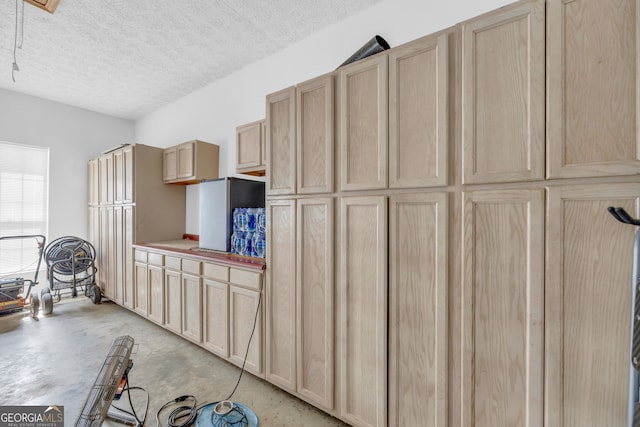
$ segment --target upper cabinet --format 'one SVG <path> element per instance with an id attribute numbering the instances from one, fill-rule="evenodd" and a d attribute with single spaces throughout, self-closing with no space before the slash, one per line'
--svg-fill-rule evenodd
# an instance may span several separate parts
<path id="1" fill-rule="evenodd" d="M 264 130 L 265 128 L 265 120 L 260 120 L 240 126 L 236 128 L 236 169 L 238 173 L 257 175 L 264 175 L 266 167 L 265 138 Z"/>
<path id="2" fill-rule="evenodd" d="M 164 150 L 163 157 L 163 180 L 165 183 L 188 184 L 197 183 L 204 179 L 214 179 L 218 178 L 219 157 L 219 147 L 216 145 L 197 140 L 193 140 Z"/>
<path id="3" fill-rule="evenodd" d="M 389 188 L 440 186 L 447 184 L 448 137 L 449 117 L 448 111 L 449 105 L 449 72 L 448 33 L 434 36 L 430 36 L 389 51 Z"/>
<path id="4" fill-rule="evenodd" d="M 320 193 L 333 192 L 334 163 L 334 145 L 333 141 L 334 129 L 334 77 L 330 74 L 298 85 L 296 89 L 297 171 L 297 194 Z"/>
<path id="5" fill-rule="evenodd" d="M 291 87 L 269 95 L 266 100 L 266 113 L 267 131 L 266 135 L 267 151 L 267 178 L 266 195 L 294 194 L 296 189 L 295 180 L 296 176 L 295 133 L 295 87 Z"/>
<path id="6" fill-rule="evenodd" d="M 499 9 L 494 12 L 466 22 L 462 26 L 462 131 L 463 145 L 462 154 L 463 184 L 538 180 L 544 178 L 545 154 L 545 4 L 543 0 L 535 0 Z"/>
<path id="7" fill-rule="evenodd" d="M 640 140 L 638 135 L 639 97 L 637 75 L 639 64 L 640 41 L 639 2 L 635 0 L 620 0 L 613 2 L 578 0 L 548 0 L 547 36 L 548 134 L 548 178 L 556 178 L 640 174 Z"/>
<path id="8" fill-rule="evenodd" d="M 344 66 L 339 72 L 340 170 L 340 190 L 382 189 L 387 187 L 387 133 L 388 59 L 387 54 L 381 54 Z"/>

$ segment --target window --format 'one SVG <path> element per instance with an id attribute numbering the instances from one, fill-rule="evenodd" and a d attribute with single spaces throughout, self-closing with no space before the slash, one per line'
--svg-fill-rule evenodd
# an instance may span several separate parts
<path id="1" fill-rule="evenodd" d="M 44 148 L 10 143 L 0 142 L 0 237 L 9 236 L 38 234 L 47 235 L 48 217 L 48 180 L 49 148 Z M 19 272 L 33 270 L 38 262 L 36 241 L 28 240 L 20 240 L 6 239 L 0 241 L 0 277 L 16 277 Z"/>

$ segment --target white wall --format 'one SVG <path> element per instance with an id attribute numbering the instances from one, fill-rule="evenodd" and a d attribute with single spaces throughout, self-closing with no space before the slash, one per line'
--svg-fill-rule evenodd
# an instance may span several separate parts
<path id="1" fill-rule="evenodd" d="M 211 84 L 136 121 L 135 129 L 137 142 L 163 147 L 167 147 L 192 139 L 199 139 L 220 145 L 220 176 L 232 176 L 235 171 L 235 127 L 265 117 L 265 95 L 323 74 L 332 71 L 374 35 L 379 34 L 393 47 L 444 29 L 463 21 L 513 2 L 508 0 L 385 0 L 342 22 L 325 29 L 271 56 L 255 63 L 223 79 Z M 186 232 L 197 234 L 197 216 L 194 212 L 197 196 L 197 186 L 190 186 L 187 190 L 187 218 L 196 218 L 195 222 L 187 219 Z"/>
<path id="2" fill-rule="evenodd" d="M 0 141 L 47 147 L 50 149 L 49 170 L 49 240 L 66 235 L 73 235 L 86 239 L 87 233 L 87 162 L 108 148 L 124 143 L 134 142 L 134 121 L 116 118 L 27 95 L 11 91 L 0 89 Z"/>

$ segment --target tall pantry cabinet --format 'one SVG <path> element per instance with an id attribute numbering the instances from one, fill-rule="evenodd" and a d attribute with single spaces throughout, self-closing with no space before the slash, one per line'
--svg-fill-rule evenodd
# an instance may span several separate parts
<path id="1" fill-rule="evenodd" d="M 334 138 L 333 112 L 334 76 L 327 75 L 267 96 L 267 192 L 267 241 L 272 243 L 267 249 L 266 334 L 266 379 L 330 412 L 334 407 L 334 267 L 333 263 L 334 229 L 334 199 L 327 194 L 333 192 Z M 285 159 L 289 159 L 286 164 L 280 163 Z"/>
<path id="2" fill-rule="evenodd" d="M 640 66 L 640 0 L 525 0 L 469 20 L 451 28 L 336 70 L 333 113 L 315 111 L 318 124 L 333 116 L 335 141 L 332 176 L 336 185 L 305 193 L 298 184 L 314 162 L 300 163 L 305 138 L 296 86 L 267 97 L 268 169 L 287 158 L 272 175 L 272 191 L 267 191 L 269 228 L 267 301 L 267 379 L 355 426 L 551 427 L 625 425 L 627 414 L 631 253 L 634 229 L 617 223 L 605 208 L 617 205 L 640 217 L 640 159 L 638 73 Z M 314 368 L 322 394 L 304 395 L 299 380 Z M 326 149 L 318 151 L 316 171 L 325 170 Z M 303 359 L 305 338 L 318 357 Z"/>
<path id="3" fill-rule="evenodd" d="M 184 217 L 185 190 L 183 186 L 164 185 L 162 181 L 162 149 L 139 144 L 123 146 L 89 161 L 88 167 L 89 191 L 89 221 L 88 240 L 95 246 L 98 272 L 96 280 L 105 296 L 131 309 L 135 309 L 133 250 L 131 246 L 135 243 L 173 239 L 182 234 L 184 227 Z"/>

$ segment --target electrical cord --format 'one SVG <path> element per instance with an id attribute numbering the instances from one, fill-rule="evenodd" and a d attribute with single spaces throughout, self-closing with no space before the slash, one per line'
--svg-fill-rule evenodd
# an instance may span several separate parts
<path id="1" fill-rule="evenodd" d="M 192 395 L 183 395 L 165 403 L 156 413 L 156 427 L 163 427 L 159 420 L 159 416 L 162 411 L 169 406 L 190 399 L 194 400 L 191 406 L 182 405 L 176 408 L 169 414 L 167 421 L 167 427 L 189 427 L 195 420 L 200 410 L 212 403 L 210 402 L 197 406 L 197 399 Z M 245 355 L 237 381 L 232 391 L 225 400 L 230 400 L 235 393 L 239 385 L 244 372 L 252 339 L 255 333 L 262 299 L 262 288 L 258 296 L 258 300 L 252 330 L 248 340 Z M 188 417 L 181 422 L 178 420 Z"/>
<path id="2" fill-rule="evenodd" d="M 225 400 L 230 400 L 236 391 L 240 383 L 242 376 L 244 372 L 249 350 L 253 335 L 254 335 L 257 323 L 258 316 L 262 298 L 262 289 L 258 296 L 258 300 L 254 322 L 250 336 L 248 341 L 244 359 L 238 379 L 231 393 Z"/>
<path id="3" fill-rule="evenodd" d="M 165 403 L 156 413 L 156 427 L 162 427 L 159 418 L 161 411 L 173 404 L 179 403 L 189 399 L 193 401 L 192 406 L 182 405 L 177 407 L 171 411 L 168 417 L 168 427 L 188 427 L 194 422 L 197 416 L 197 407 L 196 409 L 197 399 L 192 395 L 183 395 Z"/>
<path id="4" fill-rule="evenodd" d="M 147 390 L 141 387 L 133 387 L 129 386 L 128 379 L 128 375 L 125 381 L 125 387 L 123 390 L 123 394 L 126 390 L 128 398 L 128 401 L 131 408 L 131 412 L 113 404 L 110 406 L 117 410 L 132 416 L 136 419 L 140 426 L 143 426 L 146 420 L 149 406 L 149 394 Z M 131 397 L 131 390 L 139 390 L 144 391 L 146 395 L 145 410 L 144 415 L 142 419 L 139 418 L 135 410 Z"/>

